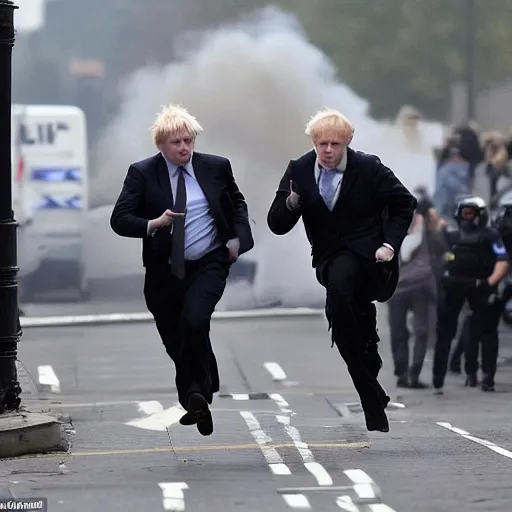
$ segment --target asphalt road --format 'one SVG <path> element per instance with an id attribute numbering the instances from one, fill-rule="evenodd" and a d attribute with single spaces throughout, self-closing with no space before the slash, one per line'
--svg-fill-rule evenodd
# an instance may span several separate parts
<path id="1" fill-rule="evenodd" d="M 9 490 L 14 497 L 48 497 L 49 511 L 107 511 L 174 510 L 223 512 L 303 510 L 365 512 L 510 511 L 512 507 L 512 412 L 512 367 L 500 367 L 496 394 L 486 394 L 478 389 L 464 389 L 462 377 L 450 376 L 444 397 L 434 396 L 431 390 L 399 392 L 395 389 L 389 355 L 385 319 L 381 320 L 382 347 L 386 362 L 381 379 L 393 398 L 406 408 L 389 408 L 390 433 L 367 433 L 346 369 L 335 349 L 331 348 L 323 317 L 311 318 L 213 321 L 212 337 L 221 371 L 222 389 L 213 406 L 215 430 L 211 437 L 201 437 L 194 427 L 179 426 L 173 370 L 152 324 L 27 330 L 18 348 L 24 365 L 37 384 L 42 371 L 43 391 L 24 394 L 25 405 L 71 415 L 74 431 L 70 453 L 3 461 L 0 467 L 0 496 Z M 430 380 L 430 364 L 427 360 L 423 378 Z"/>

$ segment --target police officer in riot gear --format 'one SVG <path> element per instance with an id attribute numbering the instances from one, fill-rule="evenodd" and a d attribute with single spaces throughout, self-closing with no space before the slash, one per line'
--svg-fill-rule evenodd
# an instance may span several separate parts
<path id="1" fill-rule="evenodd" d="M 508 202 L 506 203 L 502 203 L 499 210 L 493 223 L 495 228 L 499 233 L 502 239 L 506 249 L 509 254 L 512 254 L 512 202 Z"/>
<path id="2" fill-rule="evenodd" d="M 438 314 L 437 337 L 434 356 L 433 383 L 437 393 L 442 393 L 448 362 L 451 344 L 456 334 L 459 314 L 467 299 L 471 310 L 471 322 L 464 350 L 465 358 L 466 385 L 473 387 L 477 386 L 478 356 L 479 343 L 482 342 L 482 368 L 483 372 L 482 389 L 486 391 L 493 391 L 498 351 L 498 336 L 497 329 L 501 308 L 501 304 L 497 295 L 497 285 L 507 275 L 509 267 L 508 254 L 499 234 L 495 229 L 488 227 L 489 215 L 485 202 L 480 197 L 467 197 L 460 200 L 457 206 L 455 217 L 457 229 L 447 229 L 445 233 L 448 249 L 444 272 L 442 276 Z"/>
<path id="3" fill-rule="evenodd" d="M 499 233 L 503 241 L 505 248 L 510 256 L 512 253 L 512 201 L 510 202 L 502 203 L 494 221 L 494 227 Z M 504 287 L 502 293 L 502 306 L 504 307 L 511 298 L 512 300 L 512 283 L 509 277 Z"/>

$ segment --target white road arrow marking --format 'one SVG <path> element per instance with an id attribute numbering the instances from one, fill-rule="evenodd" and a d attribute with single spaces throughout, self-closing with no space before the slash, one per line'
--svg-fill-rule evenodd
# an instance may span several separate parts
<path id="1" fill-rule="evenodd" d="M 48 365 L 38 366 L 38 371 L 39 383 L 43 391 L 50 391 L 53 393 L 60 393 L 60 383 L 58 378 L 54 371 L 52 366 Z"/>
<path id="2" fill-rule="evenodd" d="M 177 423 L 186 411 L 178 404 L 165 410 L 159 401 L 148 401 L 146 402 L 138 402 L 138 409 L 148 416 L 137 418 L 124 423 L 126 425 L 148 430 L 157 431 L 166 431 L 169 426 Z"/>
<path id="3" fill-rule="evenodd" d="M 168 483 L 160 483 L 158 484 L 162 491 L 163 495 L 163 506 L 164 510 L 177 512 L 181 512 L 185 510 L 185 502 L 183 490 L 188 489 L 188 485 L 183 482 L 170 482 Z"/>

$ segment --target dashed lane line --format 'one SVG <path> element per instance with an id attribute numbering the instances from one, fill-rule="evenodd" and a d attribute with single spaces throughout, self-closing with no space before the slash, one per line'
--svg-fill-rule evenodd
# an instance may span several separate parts
<path id="1" fill-rule="evenodd" d="M 468 432 L 459 428 L 453 426 L 449 423 L 445 422 L 437 422 L 436 424 L 457 434 L 468 440 L 481 445 L 505 457 L 512 459 L 512 452 L 501 447 L 490 441 L 474 436 Z"/>

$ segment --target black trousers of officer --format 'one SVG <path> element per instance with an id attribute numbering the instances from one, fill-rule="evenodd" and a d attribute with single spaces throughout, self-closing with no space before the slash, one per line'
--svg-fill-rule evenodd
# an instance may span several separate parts
<path id="1" fill-rule="evenodd" d="M 221 246 L 195 261 L 186 261 L 186 276 L 182 281 L 171 274 L 170 265 L 155 272 L 147 271 L 145 280 L 144 293 L 148 309 L 154 317 L 156 325 L 166 351 L 175 364 L 176 372 L 175 380 L 180 404 L 186 409 L 188 396 L 195 392 L 201 393 L 208 402 L 212 403 L 214 393 L 219 391 L 219 376 L 217 363 L 210 340 L 210 323 L 212 314 L 224 291 L 229 272 L 228 250 Z"/>
<path id="2" fill-rule="evenodd" d="M 466 300 L 468 301 L 471 311 L 470 323 L 465 343 L 465 374 L 475 374 L 478 370 L 478 356 L 480 341 L 482 345 L 482 369 L 489 379 L 493 380 L 496 370 L 498 347 L 497 320 L 501 310 L 500 302 L 489 303 L 490 289 L 465 288 L 452 286 L 444 286 L 441 292 L 438 312 L 437 339 L 435 348 L 433 374 L 434 386 L 439 389 L 443 386 L 447 370 L 451 344 L 456 334 L 459 315 Z"/>
<path id="3" fill-rule="evenodd" d="M 327 289 L 327 315 L 332 327 L 332 338 L 347 366 L 348 371 L 361 400 L 364 409 L 380 409 L 386 406 L 389 399 L 377 380 L 377 375 L 381 365 L 381 360 L 377 350 L 376 340 L 376 310 L 366 292 L 368 284 L 371 288 L 372 269 L 376 265 L 370 262 L 366 263 L 348 250 L 340 253 L 317 271 L 318 280 Z"/>

